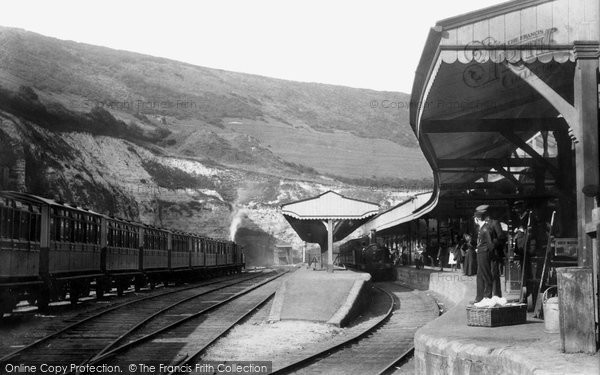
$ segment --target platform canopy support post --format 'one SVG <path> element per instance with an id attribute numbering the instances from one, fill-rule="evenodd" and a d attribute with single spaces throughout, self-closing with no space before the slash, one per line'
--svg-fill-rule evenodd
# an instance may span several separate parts
<path id="1" fill-rule="evenodd" d="M 327 263 L 327 271 L 329 272 L 333 272 L 333 220 L 329 218 L 326 222 L 327 232 L 328 232 L 327 249 L 328 254 Z"/>
<path id="2" fill-rule="evenodd" d="M 306 257 L 307 243 L 308 242 L 304 241 L 302 252 L 302 261 L 303 263 L 307 263 Z"/>
<path id="3" fill-rule="evenodd" d="M 599 137 L 598 100 L 598 77 L 600 53 L 600 47 L 597 41 L 593 42 L 575 42 L 576 66 L 574 84 L 574 103 L 578 113 L 578 142 L 575 147 L 576 153 L 576 167 L 577 208 L 579 221 L 578 230 L 579 243 L 578 262 L 579 267 L 591 268 L 592 277 L 589 288 L 594 296 L 592 307 L 594 311 L 586 311 L 581 313 L 595 315 L 596 333 L 596 338 L 587 336 L 587 341 L 585 334 L 579 335 L 575 351 L 594 352 L 598 350 L 598 317 L 599 313 L 598 274 L 598 234 L 596 230 L 600 223 L 598 219 L 594 220 L 593 211 L 599 212 L 595 197 L 581 193 L 592 187 L 600 188 L 600 166 L 598 144 Z"/>

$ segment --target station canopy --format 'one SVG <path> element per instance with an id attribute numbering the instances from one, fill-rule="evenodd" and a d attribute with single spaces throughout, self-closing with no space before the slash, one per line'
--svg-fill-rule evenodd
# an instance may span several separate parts
<path id="1" fill-rule="evenodd" d="M 364 224 L 360 229 L 363 234 L 369 234 L 371 229 L 384 234 L 400 225 L 417 219 L 427 214 L 436 208 L 437 202 L 432 192 L 426 192 L 412 196 L 393 207 L 381 213 Z"/>
<path id="2" fill-rule="evenodd" d="M 346 197 L 333 191 L 328 191 L 318 196 L 281 205 L 282 214 L 303 241 L 320 244 L 322 252 L 328 249 L 328 234 L 327 223 L 331 223 L 333 242 L 341 240 L 378 213 L 379 208 L 378 204 Z"/>
<path id="3" fill-rule="evenodd" d="M 439 22 L 430 32 L 418 66 L 411 96 L 410 122 L 434 174 L 435 193 L 476 189 L 501 196 L 534 195 L 536 190 L 532 175 L 537 173 L 538 185 L 541 176 L 545 186 L 557 196 L 571 191 L 573 186 L 567 186 L 570 158 L 570 141 L 582 139 L 577 108 L 579 91 L 575 83 L 577 59 L 598 49 L 597 44 L 578 41 L 598 40 L 599 29 L 597 0 L 524 0 L 509 2 Z M 567 148 L 563 165 L 557 156 L 535 150 L 527 141 L 537 134 L 544 134 L 544 140 L 550 139 Z"/>

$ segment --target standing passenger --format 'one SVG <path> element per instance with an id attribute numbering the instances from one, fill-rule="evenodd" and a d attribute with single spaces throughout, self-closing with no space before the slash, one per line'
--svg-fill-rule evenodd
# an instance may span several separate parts
<path id="1" fill-rule="evenodd" d="M 470 234 L 466 233 L 463 236 L 464 239 L 462 245 L 462 249 L 465 254 L 463 266 L 463 273 L 467 276 L 474 276 L 477 272 L 477 263 L 476 254 L 472 242 L 472 238 Z"/>
<path id="2" fill-rule="evenodd" d="M 441 271 L 443 271 L 443 269 L 446 253 L 445 244 L 440 244 L 437 255 L 437 260 L 439 264 L 440 270 Z"/>
<path id="3" fill-rule="evenodd" d="M 492 294 L 495 296 L 502 297 L 500 277 L 502 265 L 504 261 L 504 249 L 506 240 L 506 236 L 499 221 L 492 218 L 486 212 L 486 222 L 489 227 L 489 231 L 492 244 L 492 247 L 489 254 L 490 256 L 490 260 L 492 280 Z"/>
<path id="4" fill-rule="evenodd" d="M 490 253 L 493 249 L 493 245 L 490 232 L 490 227 L 484 218 L 486 214 L 488 206 L 487 205 L 483 205 L 476 208 L 474 215 L 474 219 L 478 232 L 476 251 L 477 255 L 477 273 L 476 286 L 477 290 L 476 294 L 475 303 L 479 302 L 484 298 L 492 298 L 492 275 Z"/>

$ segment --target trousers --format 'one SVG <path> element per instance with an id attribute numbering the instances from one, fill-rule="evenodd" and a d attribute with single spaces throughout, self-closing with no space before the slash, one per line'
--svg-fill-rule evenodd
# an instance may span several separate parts
<path id="1" fill-rule="evenodd" d="M 476 296 L 475 301 L 476 303 L 480 301 L 484 298 L 491 298 L 493 285 L 492 276 L 491 263 L 489 255 L 489 251 L 478 251 L 477 254 L 477 259 Z M 498 281 L 498 286 L 500 284 Z"/>
<path id="2" fill-rule="evenodd" d="M 491 260 L 491 267 L 492 289 L 492 294 L 495 296 L 502 297 L 501 283 L 500 281 L 501 267 L 503 263 L 501 259 L 496 260 Z"/>

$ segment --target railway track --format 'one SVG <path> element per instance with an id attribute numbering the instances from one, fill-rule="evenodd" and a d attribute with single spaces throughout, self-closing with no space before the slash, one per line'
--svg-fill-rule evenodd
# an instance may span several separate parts
<path id="1" fill-rule="evenodd" d="M 208 311 L 228 301 L 236 299 L 270 280 L 278 277 L 283 274 L 260 273 L 232 280 L 219 281 L 145 297 L 121 304 L 90 315 L 56 332 L 1 358 L 0 364 L 4 369 L 6 364 L 33 363 L 81 364 L 95 363 L 128 349 L 154 335 L 166 326 L 173 327 L 180 324 L 188 318 L 190 311 Z"/>
<path id="2" fill-rule="evenodd" d="M 144 290 L 118 297 L 82 303 L 77 306 L 65 305 L 59 310 L 54 310 L 45 315 L 40 315 L 35 311 L 31 311 L 21 314 L 12 314 L 1 319 L 0 334 L 9 340 L 0 343 L 0 360 L 18 352 L 15 348 L 24 348 L 38 341 L 46 340 L 63 330 L 74 326 L 91 317 L 100 315 L 113 309 L 124 307 L 136 302 L 156 298 L 169 294 L 176 294 L 191 289 L 213 285 L 227 281 L 238 280 L 255 276 L 261 271 L 257 270 L 231 276 L 221 276 L 201 282 L 196 282 L 190 285 Z M 23 330 L 23 326 L 32 326 L 30 330 Z"/>
<path id="3" fill-rule="evenodd" d="M 359 332 L 354 333 L 348 339 L 320 349 L 319 351 L 301 356 L 286 364 L 281 364 L 274 369 L 273 374 L 384 374 L 393 372 L 397 364 L 402 362 L 412 355 L 414 348 L 413 343 L 415 331 L 421 326 L 439 315 L 438 307 L 433 300 L 422 292 L 406 289 L 392 283 L 382 283 L 378 285 L 380 292 L 386 296 L 383 300 L 379 298 L 377 303 L 380 307 L 385 299 L 391 306 L 388 311 L 383 317 L 373 324 Z"/>
<path id="4" fill-rule="evenodd" d="M 199 285 L 207 285 L 219 280 L 230 279 L 230 276 L 219 276 L 203 282 L 192 282 L 193 286 L 177 287 L 170 286 L 167 288 L 161 285 L 150 288 L 144 288 L 134 291 L 134 286 L 124 291 L 123 296 L 119 296 L 115 288 L 110 292 L 106 293 L 103 298 L 99 298 L 95 295 L 79 298 L 78 304 L 74 305 L 66 300 L 49 303 L 48 310 L 43 313 L 50 315 L 74 310 L 77 307 L 89 305 L 100 301 L 113 304 L 118 303 L 121 298 L 126 297 L 132 298 L 132 294 L 158 293 L 162 293 L 162 290 L 168 289 L 168 293 L 172 293 L 180 290 L 193 288 Z M 40 313 L 39 309 L 35 304 L 25 303 L 21 303 L 12 312 L 4 313 L 0 318 L 5 321 L 14 320 L 33 316 Z M 256 273 L 261 271 L 247 271 L 246 274 Z"/>
<path id="5" fill-rule="evenodd" d="M 195 370 L 195 364 L 201 362 L 203 352 L 213 343 L 222 337 L 240 322 L 266 303 L 273 297 L 280 283 L 264 283 L 261 288 L 255 288 L 234 299 L 229 299 L 223 304 L 210 309 L 210 311 L 203 310 L 194 315 L 182 319 L 180 323 L 168 326 L 142 339 L 142 343 L 138 342 L 131 348 L 124 350 L 113 356 L 109 353 L 106 359 L 93 363 L 101 363 L 109 366 L 121 363 L 129 363 L 134 360 L 138 363 L 164 363 L 176 365 L 183 369 L 188 365 L 190 369 Z M 156 373 L 176 374 L 178 371 L 164 371 L 156 370 Z"/>

